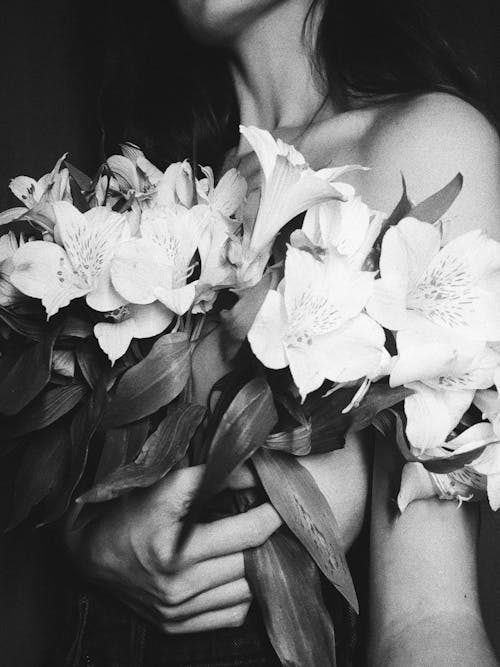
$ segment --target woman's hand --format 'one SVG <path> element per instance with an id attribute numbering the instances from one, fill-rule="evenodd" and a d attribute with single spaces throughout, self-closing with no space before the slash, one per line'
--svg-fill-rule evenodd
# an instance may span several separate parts
<path id="1" fill-rule="evenodd" d="M 182 525 L 181 520 L 201 480 L 203 465 L 172 472 L 151 489 L 137 491 L 112 503 L 107 511 L 78 534 L 69 532 L 67 539 L 71 551 L 79 567 L 87 578 L 108 587 L 140 615 L 167 633 L 185 633 L 242 625 L 252 598 L 244 574 L 243 550 L 263 543 L 282 524 L 279 516 L 268 503 L 240 515 L 197 526 L 179 555 L 173 552 Z"/>

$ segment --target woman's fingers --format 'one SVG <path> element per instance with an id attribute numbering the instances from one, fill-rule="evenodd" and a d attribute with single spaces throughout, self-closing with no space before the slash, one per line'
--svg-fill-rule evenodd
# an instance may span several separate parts
<path id="1" fill-rule="evenodd" d="M 164 605 L 178 605 L 206 591 L 240 579 L 244 576 L 244 555 L 240 552 L 223 557 L 206 560 L 172 573 L 158 573 L 156 581 L 156 595 L 160 603 Z"/>
<path id="2" fill-rule="evenodd" d="M 157 607 L 163 621 L 168 622 L 177 622 L 189 619 L 207 612 L 231 608 L 251 601 L 252 596 L 246 579 L 241 578 L 236 581 L 230 582 L 218 587 L 204 592 L 178 605 L 165 605 Z"/>
<path id="3" fill-rule="evenodd" d="M 178 556 L 173 556 L 169 563 L 165 563 L 166 569 L 175 571 L 197 562 L 242 551 L 262 544 L 278 529 L 282 522 L 280 516 L 268 502 L 258 507 L 241 514 L 207 524 L 199 524 Z"/>
<path id="4" fill-rule="evenodd" d="M 162 624 L 162 628 L 165 633 L 172 634 L 181 634 L 206 631 L 231 627 L 238 627 L 242 625 L 246 617 L 251 602 L 247 602 L 225 609 L 207 612 L 186 620 L 178 621 L 166 621 Z"/>

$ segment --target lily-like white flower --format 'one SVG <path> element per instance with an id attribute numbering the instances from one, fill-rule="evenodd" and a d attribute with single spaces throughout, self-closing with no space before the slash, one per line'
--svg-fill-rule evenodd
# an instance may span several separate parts
<path id="1" fill-rule="evenodd" d="M 252 230 L 242 240 L 242 263 L 240 269 L 241 282 L 258 282 L 269 258 L 270 248 L 276 235 L 284 225 L 300 213 L 317 204 L 333 199 L 343 200 L 347 197 L 341 190 L 342 185 L 333 182 L 350 167 L 325 169 L 316 172 L 309 167 L 304 158 L 296 149 L 280 140 L 275 140 L 269 132 L 253 127 L 240 126 L 240 131 L 248 141 L 258 157 L 263 173 L 262 191 L 259 209 Z"/>
<path id="2" fill-rule="evenodd" d="M 141 238 L 134 238 L 120 245 L 117 249 L 111 265 L 111 277 L 114 286 L 127 302 L 133 304 L 151 304 L 158 300 L 178 315 L 184 314 L 192 305 L 195 295 L 196 281 L 187 284 L 191 264 L 200 233 L 197 220 L 190 211 L 181 207 L 174 208 L 156 206 L 143 211 L 140 228 Z"/>
<path id="3" fill-rule="evenodd" d="M 23 176 L 19 176 L 11 180 L 9 186 L 12 192 L 25 206 L 27 210 L 42 202 L 72 201 L 71 192 L 69 184 L 69 173 L 67 167 L 61 168 L 66 156 L 64 154 L 58 161 L 51 172 L 43 176 L 37 181 L 31 177 Z"/>
<path id="4" fill-rule="evenodd" d="M 303 399 L 311 392 L 320 387 L 325 379 L 342 382 L 377 376 L 388 355 L 384 348 L 385 336 L 382 328 L 362 311 L 373 287 L 373 274 L 352 270 L 346 259 L 337 254 L 329 254 L 322 260 L 315 259 L 310 253 L 289 246 L 285 263 L 285 277 L 277 290 L 270 290 L 248 334 L 248 340 L 255 355 L 267 368 L 278 369 L 290 366 L 290 371 Z"/>
<path id="5" fill-rule="evenodd" d="M 20 246 L 24 245 L 24 238 L 22 234 L 18 241 L 13 231 L 7 233 L 0 237 L 0 305 L 6 307 L 14 304 L 26 297 L 11 283 L 10 277 L 14 269 L 13 257 Z"/>
<path id="6" fill-rule="evenodd" d="M 477 390 L 490 387 L 500 363 L 500 355 L 483 343 L 462 338 L 444 335 L 441 328 L 428 323 L 424 327 L 400 331 L 397 335 L 398 355 L 394 361 L 390 376 L 390 386 L 404 385 L 413 391 L 405 400 L 405 411 L 407 418 L 407 436 L 412 446 L 421 452 L 440 446 L 458 424 L 466 411 L 470 406 Z"/>
<path id="7" fill-rule="evenodd" d="M 326 249 L 334 249 L 340 254 L 348 258 L 355 268 L 361 268 L 365 262 L 381 229 L 384 216 L 380 213 L 372 210 L 354 193 L 345 201 L 331 200 L 310 208 L 305 215 L 302 231 L 314 245 Z"/>
<path id="8" fill-rule="evenodd" d="M 94 334 L 101 348 L 108 356 L 112 364 L 126 352 L 133 338 L 148 338 L 164 331 L 173 318 L 172 312 L 159 302 L 145 305 L 127 304 L 105 315 L 110 321 L 97 323 L 94 327 Z"/>
<path id="9" fill-rule="evenodd" d="M 112 256 L 118 244 L 129 236 L 125 217 L 102 207 L 96 207 L 83 214 L 67 202 L 58 202 L 53 205 L 57 222 L 54 230 L 57 243 L 33 241 L 19 248 L 13 257 L 14 269 L 10 277 L 12 284 L 25 294 L 31 297 L 41 299 L 49 317 L 76 298 L 85 296 L 89 306 L 99 311 L 110 311 L 123 304 L 123 300 L 112 287 L 109 276 L 109 269 Z"/>
<path id="10" fill-rule="evenodd" d="M 402 512 L 413 500 L 436 497 L 446 500 L 456 499 L 460 502 L 480 499 L 487 496 L 493 510 L 500 508 L 500 442 L 491 424 L 482 422 L 471 427 L 458 436 L 441 447 L 428 451 L 421 461 L 428 461 L 434 458 L 449 458 L 476 452 L 477 457 L 456 471 L 444 474 L 430 473 L 421 462 L 407 463 L 403 469 L 400 491 L 398 497 L 398 506 Z"/>
<path id="11" fill-rule="evenodd" d="M 498 278 L 500 267 L 500 245 L 479 229 L 463 234 L 441 247 L 441 233 L 437 227 L 408 217 L 396 226 L 389 229 L 384 236 L 380 261 L 380 280 L 376 281 L 373 294 L 367 306 L 368 313 L 386 328 L 396 330 L 415 327 L 415 319 L 423 318 L 441 327 L 444 335 L 448 332 L 481 341 L 500 341 L 500 282 Z"/>

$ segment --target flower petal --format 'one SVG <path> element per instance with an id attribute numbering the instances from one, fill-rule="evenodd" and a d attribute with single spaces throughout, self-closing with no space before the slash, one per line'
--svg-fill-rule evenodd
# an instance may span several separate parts
<path id="1" fill-rule="evenodd" d="M 129 317 L 133 319 L 135 324 L 135 332 L 134 337 L 139 338 L 148 338 L 163 332 L 171 322 L 173 318 L 172 312 L 161 303 L 155 302 L 151 304 L 143 305 L 130 304 L 126 307 L 129 313 Z"/>
<path id="2" fill-rule="evenodd" d="M 288 347 L 287 352 L 291 374 L 302 398 L 304 401 L 308 394 L 316 390 L 323 384 L 325 377 L 323 369 L 315 364 L 309 350 L 299 347 Z"/>
<path id="3" fill-rule="evenodd" d="M 94 327 L 94 334 L 102 350 L 106 353 L 112 364 L 126 352 L 132 340 L 136 334 L 135 323 L 133 319 L 126 319 L 120 322 L 103 322 L 97 323 Z"/>
<path id="4" fill-rule="evenodd" d="M 162 304 L 178 315 L 182 315 L 186 313 L 193 303 L 195 298 L 197 281 L 193 282 L 178 288 L 167 288 L 159 286 L 154 289 L 154 295 Z"/>
<path id="5" fill-rule="evenodd" d="M 225 216 L 232 216 L 242 203 L 247 191 L 247 184 L 246 180 L 236 169 L 232 168 L 223 175 L 215 188 L 210 202 L 214 209 Z"/>
<path id="6" fill-rule="evenodd" d="M 155 292 L 157 288 L 171 289 L 172 285 L 172 267 L 165 252 L 157 245 L 145 239 L 133 239 L 119 245 L 111 264 L 111 278 L 113 285 L 120 295 L 130 303 L 143 304 L 153 303 L 157 299 Z"/>
<path id="7" fill-rule="evenodd" d="M 435 390 L 421 383 L 417 382 L 409 384 L 408 388 L 412 389 L 414 393 L 405 399 L 404 407 L 407 420 L 406 434 L 411 445 L 418 450 L 423 451 L 440 447 L 444 444 L 446 439 L 459 422 L 465 412 L 471 404 L 474 394 L 472 390 L 456 391 L 441 391 Z"/>
<path id="8" fill-rule="evenodd" d="M 40 299 L 46 310 L 49 318 L 61 308 L 69 304 L 72 299 L 83 296 L 88 293 L 89 287 L 75 276 L 73 269 L 64 250 L 58 244 L 39 241 L 33 241 L 20 247 L 13 257 L 14 270 L 10 276 L 11 283 L 27 296 Z"/>
<path id="9" fill-rule="evenodd" d="M 285 368 L 288 364 L 283 341 L 287 323 L 283 297 L 277 290 L 269 290 L 248 334 L 248 340 L 254 354 L 267 368 L 276 369 Z"/>
<path id="10" fill-rule="evenodd" d="M 402 471 L 400 490 L 397 499 L 397 501 L 400 512 L 404 512 L 408 505 L 415 500 L 432 498 L 437 495 L 436 490 L 432 482 L 431 477 L 425 468 L 421 463 L 413 462 L 405 464 Z"/>

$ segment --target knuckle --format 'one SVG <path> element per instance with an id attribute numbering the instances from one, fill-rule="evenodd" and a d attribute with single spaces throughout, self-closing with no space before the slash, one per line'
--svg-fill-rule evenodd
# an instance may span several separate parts
<path id="1" fill-rule="evenodd" d="M 262 524 L 253 517 L 248 517 L 247 534 L 247 538 L 250 546 L 258 546 L 264 539 L 264 533 L 262 528 Z"/>
<path id="2" fill-rule="evenodd" d="M 174 556 L 172 542 L 166 534 L 162 530 L 158 530 L 151 535 L 149 542 L 149 555 L 151 560 L 154 565 L 166 571 L 173 568 Z"/>
<path id="3" fill-rule="evenodd" d="M 162 589 L 162 596 L 164 601 L 167 606 L 177 606 L 184 602 L 192 596 L 192 587 L 190 583 L 186 578 L 179 576 L 166 577 Z"/>

